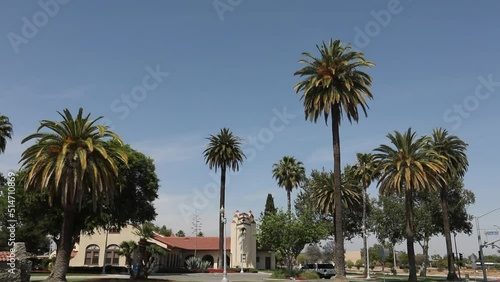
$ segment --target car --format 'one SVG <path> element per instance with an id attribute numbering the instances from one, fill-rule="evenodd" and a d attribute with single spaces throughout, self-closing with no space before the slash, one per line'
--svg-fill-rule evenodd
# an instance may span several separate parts
<path id="1" fill-rule="evenodd" d="M 334 264 L 330 263 L 316 263 L 314 264 L 307 264 L 302 267 L 302 270 L 307 270 L 314 271 L 322 278 L 330 279 L 332 277 L 336 275 L 335 270 Z"/>

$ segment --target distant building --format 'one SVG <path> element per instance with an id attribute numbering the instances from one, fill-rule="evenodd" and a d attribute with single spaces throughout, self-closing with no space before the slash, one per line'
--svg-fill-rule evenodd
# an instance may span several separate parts
<path id="1" fill-rule="evenodd" d="M 266 269 L 275 269 L 275 253 L 269 250 L 257 250 L 256 225 L 252 212 L 244 213 L 236 211 L 230 225 L 230 237 L 226 238 L 226 259 L 228 267 L 236 267 Z M 102 230 L 96 231 L 94 235 L 81 234 L 80 239 L 73 252 L 74 256 L 70 261 L 70 266 L 101 266 L 105 265 L 126 266 L 124 257 L 119 257 L 119 246 L 121 242 L 131 240 L 138 242 L 140 237 L 134 234 L 135 228 L 130 225 L 120 230 L 110 230 L 106 232 Z M 212 267 L 216 267 L 219 255 L 219 237 L 167 237 L 156 233 L 154 237 L 148 241 L 159 246 L 166 250 L 167 254 L 158 258 L 159 264 L 158 269 L 171 269 L 184 267 L 186 259 L 195 256 L 205 261 L 209 261 Z"/>

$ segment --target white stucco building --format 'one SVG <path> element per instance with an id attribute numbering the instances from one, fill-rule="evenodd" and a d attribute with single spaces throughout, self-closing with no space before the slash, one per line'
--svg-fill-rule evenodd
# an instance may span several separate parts
<path id="1" fill-rule="evenodd" d="M 257 250 L 256 225 L 252 212 L 244 213 L 236 211 L 233 216 L 232 221 L 228 225 L 230 236 L 226 238 L 226 259 L 228 267 L 237 267 L 263 269 L 275 269 L 275 257 L 274 252 L 267 250 Z M 92 236 L 81 234 L 79 243 L 75 247 L 69 266 L 102 266 L 107 265 L 126 266 L 125 258 L 118 255 L 120 242 L 131 240 L 138 242 L 140 238 L 134 234 L 134 227 L 130 225 L 120 230 L 97 231 Z M 186 258 L 196 256 L 210 262 L 212 266 L 216 268 L 219 255 L 219 237 L 168 237 L 157 234 L 149 241 L 167 250 L 167 254 L 159 258 L 159 269 L 168 269 L 184 267 Z"/>

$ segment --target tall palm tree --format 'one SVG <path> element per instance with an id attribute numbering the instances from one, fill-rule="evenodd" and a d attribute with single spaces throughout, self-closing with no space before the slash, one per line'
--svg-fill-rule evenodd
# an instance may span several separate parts
<path id="1" fill-rule="evenodd" d="M 454 135 L 449 135 L 447 130 L 440 128 L 434 129 L 428 146 L 436 151 L 439 155 L 443 157 L 443 162 L 446 169 L 445 177 L 447 181 L 441 181 L 439 184 L 439 190 L 443 221 L 443 231 L 446 243 L 448 266 L 448 270 L 447 281 L 453 281 L 458 280 L 454 265 L 455 265 L 452 248 L 451 235 L 447 197 L 449 189 L 448 184 L 453 178 L 462 178 L 465 174 L 468 168 L 468 160 L 466 154 L 467 147 L 468 145 L 458 137 Z"/>
<path id="2" fill-rule="evenodd" d="M 363 188 L 363 241 L 365 253 L 365 262 L 364 275 L 368 277 L 369 272 L 369 261 L 367 239 L 367 220 L 366 216 L 367 194 L 367 190 L 373 180 L 379 177 L 379 171 L 376 163 L 374 159 L 374 155 L 370 153 L 357 153 L 357 162 L 355 166 L 355 175 L 359 180 Z"/>
<path id="3" fill-rule="evenodd" d="M 4 115 L 0 115 L 0 153 L 4 153 L 5 151 L 7 139 L 11 140 L 12 138 L 13 131 L 12 126 L 8 117 Z"/>
<path id="4" fill-rule="evenodd" d="M 95 209 L 100 201 L 109 202 L 112 198 L 118 178 L 118 167 L 115 159 L 127 164 L 127 156 L 121 149 L 122 142 L 118 135 L 111 131 L 105 126 L 95 124 L 101 117 L 94 120 L 90 120 L 90 114 L 83 116 L 83 108 L 80 108 L 77 117 L 73 117 L 69 110 L 65 109 L 62 113 L 58 112 L 64 120 L 58 121 L 42 120 L 37 132 L 26 137 L 22 142 L 23 143 L 33 140 L 37 141 L 23 152 L 21 158 L 22 168 L 26 169 L 25 190 L 47 190 L 49 194 L 49 199 L 52 204 L 52 199 L 61 198 L 64 214 L 61 230 L 60 243 L 58 247 L 54 269 L 46 281 L 66 281 L 65 277 L 68 269 L 70 256 L 72 249 L 72 234 L 75 218 L 75 212 L 82 202 L 92 200 Z M 119 145 L 109 145 L 108 139 L 116 139 Z M 48 132 L 41 132 L 44 128 Z"/>
<path id="5" fill-rule="evenodd" d="M 393 134 L 389 133 L 387 136 L 393 146 L 383 144 L 374 150 L 376 153 L 374 159 L 379 162 L 380 176 L 378 183 L 380 189 L 380 193 L 386 195 L 396 194 L 405 196 L 406 224 L 407 250 L 409 263 L 409 281 L 417 281 L 415 260 L 414 241 L 414 226 L 413 221 L 414 191 L 425 191 L 435 188 L 437 183 L 444 180 L 441 173 L 445 172 L 445 167 L 441 161 L 441 157 L 433 150 L 428 147 L 429 137 L 423 137 L 417 138 L 417 134 L 410 129 L 403 133 L 397 131 Z"/>
<path id="6" fill-rule="evenodd" d="M 302 162 L 298 161 L 292 156 L 285 156 L 277 163 L 273 164 L 273 176 L 277 181 L 279 186 L 285 189 L 287 193 L 287 199 L 288 213 L 291 214 L 291 192 L 294 188 L 298 188 L 304 182 L 306 178 L 305 173 L 305 169 Z"/>
<path id="7" fill-rule="evenodd" d="M 334 165 L 333 169 L 336 201 L 341 202 L 341 162 L 339 129 L 344 113 L 350 122 L 359 120 L 359 106 L 366 116 L 368 107 L 366 99 L 374 98 L 369 90 L 371 83 L 371 76 L 358 69 L 371 67 L 375 64 L 365 60 L 363 53 L 350 51 L 351 45 L 342 45 L 339 40 L 331 40 L 328 44 L 324 42 L 321 46 L 316 46 L 321 56 L 317 58 L 308 53 L 301 53 L 308 58 L 298 61 L 307 65 L 293 74 L 307 77 L 293 86 L 297 94 L 301 92 L 304 105 L 305 118 L 315 122 L 323 114 L 326 124 L 330 115 L 332 126 L 333 152 Z M 335 260 L 337 271 L 336 280 L 346 280 L 345 273 L 345 263 L 344 240 L 342 228 L 342 205 L 336 205 L 335 220 Z"/>
<path id="8" fill-rule="evenodd" d="M 211 135 L 208 137 L 209 143 L 207 147 L 204 151 L 204 156 L 206 164 L 209 166 L 209 169 L 215 169 L 216 173 L 218 168 L 221 170 L 220 195 L 220 208 L 225 208 L 225 190 L 226 172 L 227 168 L 234 171 L 238 171 L 240 165 L 246 157 L 241 148 L 241 139 L 233 134 L 228 128 L 222 128 L 217 135 Z M 219 215 L 219 254 L 218 267 L 222 269 L 222 263 L 224 254 L 223 252 L 224 228 L 224 227 Z"/>

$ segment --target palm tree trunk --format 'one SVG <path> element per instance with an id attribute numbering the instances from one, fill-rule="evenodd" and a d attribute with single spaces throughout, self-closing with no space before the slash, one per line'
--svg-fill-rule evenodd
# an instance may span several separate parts
<path id="1" fill-rule="evenodd" d="M 339 131 L 340 115 L 340 111 L 338 107 L 332 107 L 332 113 L 331 117 L 332 123 L 333 150 L 334 164 L 334 200 L 335 210 L 334 214 L 335 230 L 335 261 L 336 273 L 335 281 L 347 281 L 345 270 L 345 260 L 344 241 L 342 221 L 342 205 L 341 182 L 341 171 L 340 167 L 341 163 Z"/>
<path id="2" fill-rule="evenodd" d="M 76 207 L 74 204 L 66 204 L 64 208 L 64 214 L 63 223 L 62 227 L 60 240 L 58 246 L 56 257 L 56 261 L 52 272 L 49 277 L 44 281 L 48 282 L 59 282 L 66 281 L 66 275 L 68 271 L 69 267 L 69 262 L 73 246 L 73 242 L 72 238 L 74 223 Z"/>
<path id="3" fill-rule="evenodd" d="M 443 185 L 440 192 L 440 198 L 442 211 L 443 221 L 443 228 L 446 244 L 447 258 L 448 268 L 447 281 L 455 281 L 459 279 L 455 271 L 455 263 L 453 255 L 451 236 L 450 225 L 448 213 L 447 192 L 447 185 Z"/>
<path id="4" fill-rule="evenodd" d="M 288 214 L 291 215 L 291 189 L 287 189 L 289 188 L 285 189 L 287 190 L 287 200 Z"/>
<path id="5" fill-rule="evenodd" d="M 225 238 L 224 229 L 224 225 L 222 221 L 221 215 L 219 213 L 219 256 L 218 267 L 219 269 L 223 269 L 224 258 L 225 254 L 224 255 L 223 245 Z M 224 208 L 224 214 L 226 213 L 225 200 L 225 191 L 226 171 L 226 167 L 222 165 L 221 169 L 221 173 L 220 194 L 220 208 Z"/>
<path id="6" fill-rule="evenodd" d="M 363 273 L 364 276 L 367 276 L 368 274 L 369 260 L 369 255 L 367 242 L 366 229 L 366 186 L 363 192 L 363 239 L 363 245 L 365 256 L 365 265 Z"/>
<path id="7" fill-rule="evenodd" d="M 406 193 L 405 197 L 406 205 L 406 217 L 407 221 L 406 225 L 407 241 L 407 247 L 409 266 L 409 276 L 408 281 L 413 282 L 417 281 L 415 256 L 414 243 L 414 238 L 413 215 L 413 193 L 412 188 L 406 187 Z"/>

